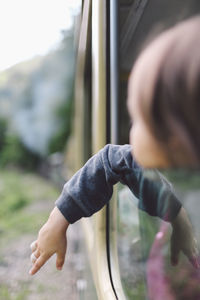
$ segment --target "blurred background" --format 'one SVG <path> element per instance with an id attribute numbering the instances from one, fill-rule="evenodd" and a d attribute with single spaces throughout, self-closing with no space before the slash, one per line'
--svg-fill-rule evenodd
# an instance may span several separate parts
<path id="1" fill-rule="evenodd" d="M 36 239 L 38 230 L 45 221 L 59 194 L 61 186 L 64 180 L 58 171 L 62 166 L 66 147 L 72 126 L 75 61 L 76 54 L 77 34 L 81 4 L 81 0 L 15 0 L 0 0 L 0 7 L 0 139 L 0 252 L 0 300 L 45 299 L 68 299 L 78 299 L 78 290 L 84 287 L 84 281 L 81 277 L 82 259 L 78 251 L 77 240 L 69 246 L 68 262 L 62 272 L 56 271 L 54 257 L 40 273 L 32 278 L 28 274 L 30 267 L 30 243 Z M 72 231 L 71 240 L 75 238 Z M 76 239 L 80 238 L 76 234 Z"/>
<path id="2" fill-rule="evenodd" d="M 62 152 L 64 148 L 70 132 L 73 90 L 74 73 L 75 51 L 75 24 L 80 8 L 80 1 L 61 0 L 49 2 L 45 0 L 41 1 L 29 1 L 18 0 L 14 2 L 10 0 L 8 1 L 1 1 L 0 8 L 0 36 L 1 40 L 0 71 L 0 165 L 3 167 L 10 165 L 18 165 L 23 168 L 31 168 L 36 169 L 38 165 L 42 161 L 49 155 L 56 152 Z"/>

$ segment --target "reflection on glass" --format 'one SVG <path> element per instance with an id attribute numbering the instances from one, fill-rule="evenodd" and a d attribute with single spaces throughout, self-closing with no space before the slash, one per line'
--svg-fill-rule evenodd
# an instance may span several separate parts
<path id="1" fill-rule="evenodd" d="M 141 244 L 139 228 L 139 219 L 137 206 L 138 204 L 138 200 L 130 191 L 127 187 L 118 184 L 118 247 L 119 263 L 120 269 L 120 273 L 124 290 L 128 299 L 144 299 L 145 295 L 144 274 L 144 264 L 142 258 Z"/>
<path id="2" fill-rule="evenodd" d="M 168 300 L 185 299 L 200 299 L 200 277 L 199 258 L 198 250 L 200 242 L 200 203 L 200 172 L 194 171 L 179 170 L 177 171 L 167 171 L 162 174 L 170 181 L 169 190 L 174 193 L 181 203 L 183 208 L 171 224 L 162 220 L 157 217 L 153 217 L 142 211 L 137 208 L 137 202 L 127 188 L 121 187 L 118 198 L 119 218 L 118 222 L 119 226 L 118 246 L 119 254 L 119 261 L 122 280 L 128 299 L 151 299 L 155 300 L 160 299 Z M 154 181 L 151 171 L 147 171 L 147 177 Z M 149 194 L 149 202 L 152 198 Z"/>
<path id="3" fill-rule="evenodd" d="M 183 250 L 180 254 L 179 263 L 175 266 L 171 266 L 170 261 L 170 255 L 169 242 L 171 231 L 170 226 L 158 229 L 163 231 L 163 237 L 158 243 L 158 239 L 154 239 L 150 252 L 150 257 L 148 260 L 148 264 L 151 260 L 151 254 L 154 250 L 154 256 L 160 257 L 162 261 L 162 266 L 156 276 L 162 277 L 163 284 L 163 288 L 167 292 L 163 299 L 200 299 L 200 270 L 198 267 L 198 260 L 195 269 L 195 264 L 194 259 L 198 259 L 198 246 L 200 242 L 200 227 L 199 221 L 200 207 L 199 203 L 200 195 L 200 172 L 196 171 L 179 170 L 177 171 L 168 171 L 164 174 L 173 185 L 175 193 L 185 209 L 191 225 L 191 231 L 189 234 L 183 223 L 183 228 L 176 240 L 178 247 L 181 242 L 180 236 L 183 235 L 182 240 L 185 244 Z M 148 290 L 150 295 L 149 299 L 159 299 L 153 295 L 158 291 L 159 286 L 152 288 L 152 282 L 148 286 Z M 191 241 L 194 236 L 197 241 L 195 248 Z M 169 251 L 164 252 L 165 247 Z"/>

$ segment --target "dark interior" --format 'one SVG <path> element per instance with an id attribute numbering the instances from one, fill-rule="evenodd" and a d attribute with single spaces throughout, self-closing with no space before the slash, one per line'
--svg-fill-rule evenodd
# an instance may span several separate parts
<path id="1" fill-rule="evenodd" d="M 127 83 L 130 71 L 134 62 L 145 42 L 155 36 L 163 30 L 172 26 L 181 20 L 186 19 L 200 12 L 200 0 L 175 0 L 171 1 L 165 0 L 119 0 L 119 55 L 120 77 L 119 100 L 119 143 L 121 144 L 128 143 L 128 134 L 130 123 L 126 108 L 127 88 Z"/>

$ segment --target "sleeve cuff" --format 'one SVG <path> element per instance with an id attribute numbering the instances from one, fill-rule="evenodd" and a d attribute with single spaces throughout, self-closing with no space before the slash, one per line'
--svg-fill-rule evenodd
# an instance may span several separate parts
<path id="1" fill-rule="evenodd" d="M 73 199 L 73 198 L 68 195 L 64 195 L 64 190 L 56 201 L 55 204 L 60 211 L 69 223 L 71 223 L 71 224 L 75 222 L 84 216 L 84 212 L 81 209 L 76 203 Z"/>

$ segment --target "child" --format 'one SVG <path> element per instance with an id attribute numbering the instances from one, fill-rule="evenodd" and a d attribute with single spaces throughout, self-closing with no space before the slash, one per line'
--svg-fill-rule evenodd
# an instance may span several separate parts
<path id="1" fill-rule="evenodd" d="M 200 56 L 198 44 L 199 40 L 200 17 L 182 23 L 163 33 L 142 52 L 133 69 L 129 82 L 128 109 L 134 122 L 130 132 L 130 146 L 107 145 L 87 162 L 85 166 L 76 173 L 66 184 L 48 220 L 40 230 L 37 241 L 32 246 L 32 259 L 33 265 L 29 274 L 35 274 L 46 261 L 55 253 L 57 254 L 57 268 L 61 269 L 64 263 L 66 250 L 66 231 L 69 225 L 82 217 L 89 216 L 103 207 L 109 200 L 112 194 L 112 186 L 119 181 L 127 185 L 139 199 L 139 207 L 151 215 L 155 215 L 171 222 L 173 229 L 173 237 L 184 231 L 182 237 L 176 245 L 176 238 L 172 238 L 172 263 L 176 264 L 178 260 L 178 255 L 181 249 L 197 267 L 197 250 L 190 223 L 183 208 L 170 190 L 169 185 L 157 174 L 157 181 L 152 181 L 147 178 L 142 167 L 199 166 L 199 157 L 200 150 L 198 118 L 199 108 L 198 101 L 200 97 L 198 82 L 200 74 Z M 137 165 L 136 160 L 141 166 Z"/>

